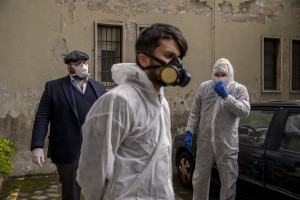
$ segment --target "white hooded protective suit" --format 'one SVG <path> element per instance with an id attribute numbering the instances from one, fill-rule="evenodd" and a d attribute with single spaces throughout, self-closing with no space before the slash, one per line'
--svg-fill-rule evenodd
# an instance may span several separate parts
<path id="1" fill-rule="evenodd" d="M 134 200 L 138 199 L 142 200 L 163 199 L 170 200 L 174 199 L 174 194 L 172 182 L 170 114 L 169 107 L 163 93 L 163 89 L 157 92 L 145 73 L 136 64 L 130 63 L 122 63 L 113 65 L 112 70 L 113 80 L 119 85 L 108 92 L 95 102 L 88 114 L 85 122 L 83 126 L 83 141 L 77 174 L 77 180 L 81 188 L 86 200 L 94 200 L 98 199 L 107 200 Z M 161 98 L 157 97 L 160 93 Z"/>
<path id="2" fill-rule="evenodd" d="M 226 87 L 229 94 L 228 98 L 224 101 L 213 89 L 215 82 L 212 80 L 204 82 L 200 85 L 191 108 L 188 122 L 186 130 L 191 132 L 193 134 L 197 134 L 197 143 L 196 162 L 193 177 L 193 187 L 194 189 L 193 200 L 204 200 L 208 199 L 211 173 L 213 163 L 216 162 L 220 176 L 221 184 L 220 199 L 235 199 L 236 182 L 238 174 L 238 166 L 237 162 L 238 154 L 238 131 L 239 119 L 247 117 L 250 111 L 250 106 L 248 93 L 246 87 L 234 81 L 233 78 L 234 73 L 231 63 L 226 59 L 221 59 L 216 62 L 213 69 L 212 78 L 214 79 L 215 72 L 219 71 L 227 73 L 228 81 Z"/>

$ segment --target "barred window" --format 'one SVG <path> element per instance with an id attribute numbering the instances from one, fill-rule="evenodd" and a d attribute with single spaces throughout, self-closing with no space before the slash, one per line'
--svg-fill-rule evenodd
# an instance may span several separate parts
<path id="1" fill-rule="evenodd" d="M 300 40 L 293 40 L 292 43 L 292 90 L 295 90 L 300 91 Z"/>
<path id="2" fill-rule="evenodd" d="M 263 71 L 264 77 L 263 75 L 264 90 L 278 90 L 280 89 L 281 65 L 281 59 L 280 42 L 280 38 L 264 38 L 263 43 L 264 41 L 264 47 L 263 51 L 264 55 L 263 56 L 264 60 L 263 67 Z"/>
<path id="3" fill-rule="evenodd" d="M 98 67 L 97 78 L 105 85 L 108 90 L 116 85 L 113 81 L 112 78 L 111 69 L 112 65 L 116 63 L 120 63 L 122 60 L 122 27 L 114 26 L 102 25 L 98 25 L 98 39 L 97 43 L 98 53 L 97 57 L 98 61 Z"/>

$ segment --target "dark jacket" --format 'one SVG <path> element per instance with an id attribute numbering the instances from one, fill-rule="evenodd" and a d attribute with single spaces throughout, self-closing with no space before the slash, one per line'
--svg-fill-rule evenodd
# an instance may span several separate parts
<path id="1" fill-rule="evenodd" d="M 44 141 L 47 134 L 49 122 L 50 122 L 50 129 L 49 140 L 48 155 L 54 164 L 71 164 L 79 157 L 82 140 L 81 128 L 75 104 L 70 76 L 66 76 L 66 77 L 51 81 L 46 83 L 44 92 L 41 98 L 34 123 L 32 137 L 31 150 L 38 147 L 44 148 Z M 97 97 L 97 99 L 106 92 L 105 88 L 102 84 L 91 79 L 89 79 L 89 83 L 93 89 Z"/>

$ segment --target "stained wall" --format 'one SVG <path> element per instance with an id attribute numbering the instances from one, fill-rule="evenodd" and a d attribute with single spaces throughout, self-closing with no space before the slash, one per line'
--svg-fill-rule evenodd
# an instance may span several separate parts
<path id="1" fill-rule="evenodd" d="M 77 49 L 86 52 L 90 55 L 89 65 L 91 77 L 95 79 L 95 23 L 122 24 L 123 30 L 123 62 L 135 62 L 134 44 L 136 40 L 137 26 L 148 26 L 157 22 L 173 24 L 181 29 L 189 45 L 189 49 L 186 56 L 183 60 L 183 65 L 192 75 L 192 82 L 186 88 L 166 88 L 166 96 L 169 102 L 171 111 L 173 137 L 184 132 L 190 109 L 195 93 L 201 82 L 210 79 L 213 64 L 218 58 L 225 57 L 231 61 L 235 71 L 235 80 L 245 85 L 249 92 L 251 102 L 256 102 L 270 100 L 299 99 L 299 93 L 290 93 L 290 42 L 292 38 L 300 39 L 300 0 L 294 0 L 192 0 L 42 0 L 28 0 L 24 1 L 14 0 L 0 0 L 0 56 L 1 60 L 0 87 L 0 137 L 7 137 L 17 144 L 16 157 L 14 161 L 14 175 L 20 175 L 55 172 L 55 167 L 49 159 L 43 168 L 39 168 L 31 162 L 30 142 L 34 117 L 46 82 L 67 75 L 67 68 L 62 59 L 67 53 Z M 282 73 L 281 92 L 262 92 L 262 36 L 274 36 L 282 38 Z M 47 148 L 48 140 L 44 143 Z"/>

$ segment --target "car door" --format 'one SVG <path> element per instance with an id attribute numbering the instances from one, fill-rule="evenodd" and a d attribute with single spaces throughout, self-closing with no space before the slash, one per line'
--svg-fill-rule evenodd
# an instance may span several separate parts
<path id="1" fill-rule="evenodd" d="M 264 165 L 265 149 L 268 136 L 269 132 L 269 128 L 273 122 L 276 114 L 276 109 L 272 108 L 262 107 L 253 107 L 252 105 L 251 110 L 249 117 L 245 119 L 241 119 L 239 125 L 239 155 L 238 159 L 239 169 L 239 175 L 237 183 L 237 194 L 242 197 L 246 197 L 252 199 L 259 199 L 262 197 L 264 190 Z"/>
<path id="2" fill-rule="evenodd" d="M 265 180 L 265 191 L 266 195 L 270 198 L 283 199 L 300 199 L 300 109 L 291 108 L 287 108 L 282 110 L 282 116 L 280 122 L 277 123 L 276 131 L 274 130 L 270 136 L 274 142 L 269 144 L 267 148 L 266 155 Z"/>

